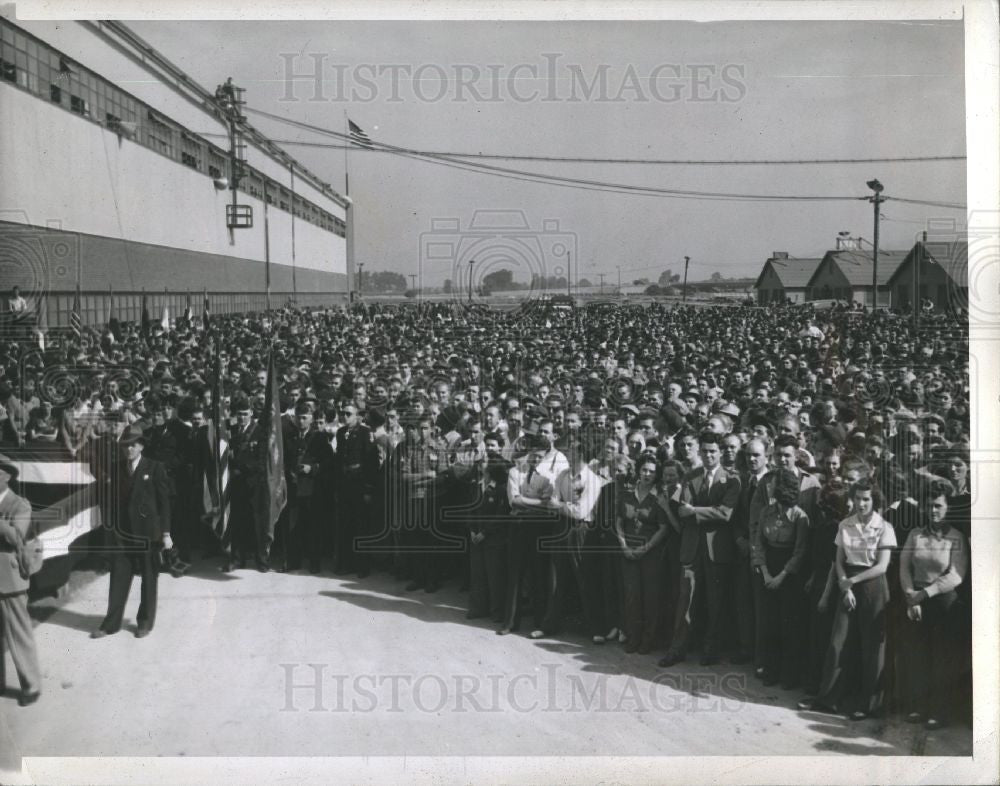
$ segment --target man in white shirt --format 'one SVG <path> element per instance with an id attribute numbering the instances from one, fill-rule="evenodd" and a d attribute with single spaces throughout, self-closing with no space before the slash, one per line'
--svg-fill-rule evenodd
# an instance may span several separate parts
<path id="1" fill-rule="evenodd" d="M 541 629 L 544 635 L 551 636 L 559 632 L 571 582 L 575 582 L 584 605 L 587 630 L 591 629 L 591 611 L 588 607 L 582 567 L 582 551 L 587 532 L 594 524 L 594 511 L 605 481 L 590 469 L 586 462 L 583 443 L 572 441 L 566 445 L 569 454 L 568 466 L 555 479 L 551 505 L 561 518 L 557 536 L 539 547 L 550 551 L 555 582 Z"/>
<path id="2" fill-rule="evenodd" d="M 539 424 L 539 435 L 546 449 L 536 470 L 547 477 L 554 483 L 557 477 L 564 471 L 569 468 L 569 462 L 564 454 L 555 447 L 556 435 L 553 421 L 549 419 L 542 419 Z"/>
<path id="3" fill-rule="evenodd" d="M 531 603 L 535 626 L 531 635 L 541 636 L 542 621 L 547 607 L 547 590 L 550 565 L 549 555 L 539 551 L 539 543 L 550 538 L 555 519 L 551 501 L 554 491 L 552 480 L 539 471 L 539 465 L 546 450 L 545 444 L 532 435 L 526 435 L 515 458 L 520 459 L 508 472 L 508 497 L 511 507 L 511 528 L 509 540 L 507 590 L 503 627 L 496 634 L 505 635 L 518 629 L 524 606 L 521 595 L 521 582 L 526 579 L 531 591 Z"/>

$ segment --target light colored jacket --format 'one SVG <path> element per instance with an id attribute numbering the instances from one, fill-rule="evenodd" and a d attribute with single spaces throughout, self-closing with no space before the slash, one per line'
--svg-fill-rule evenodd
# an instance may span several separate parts
<path id="1" fill-rule="evenodd" d="M 9 489 L 0 504 L 0 596 L 8 596 L 28 592 L 29 579 L 22 578 L 19 567 L 18 554 L 20 546 L 28 537 L 31 521 L 31 506 L 26 500 L 16 494 Z"/>

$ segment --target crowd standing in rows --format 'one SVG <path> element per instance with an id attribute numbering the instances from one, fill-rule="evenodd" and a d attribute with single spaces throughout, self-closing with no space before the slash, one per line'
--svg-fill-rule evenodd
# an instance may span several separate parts
<path id="1" fill-rule="evenodd" d="M 139 481 L 152 483 L 123 530 L 176 549 L 185 563 L 197 552 L 217 556 L 223 568 L 346 574 L 393 573 L 406 591 L 434 593 L 450 580 L 468 592 L 468 619 L 491 619 L 498 633 L 541 638 L 573 633 L 676 668 L 697 651 L 700 664 L 743 663 L 765 684 L 803 691 L 802 710 L 838 710 L 857 720 L 892 708 L 931 728 L 971 718 L 970 490 L 968 331 L 956 315 L 925 313 L 918 328 L 897 314 L 851 309 L 641 306 L 613 303 L 572 311 L 536 303 L 511 312 L 446 304 L 308 311 L 291 309 L 184 323 L 167 332 L 127 324 L 65 337 L 44 353 L 20 342 L 0 346 L 0 444 L 5 453 L 42 447 L 88 463 L 97 479 L 102 511 L 109 521 Z M 267 513 L 264 477 L 269 442 L 260 422 L 267 396 L 269 356 L 277 369 L 288 502 L 274 524 Z M 226 438 L 229 481 L 229 525 L 213 531 L 204 489 L 214 433 Z M 146 636 L 155 621 L 156 573 L 149 549 L 131 557 L 144 585 L 138 630 Z M 118 632 L 132 571 L 124 558 L 112 567 L 110 612 L 95 637 Z"/>

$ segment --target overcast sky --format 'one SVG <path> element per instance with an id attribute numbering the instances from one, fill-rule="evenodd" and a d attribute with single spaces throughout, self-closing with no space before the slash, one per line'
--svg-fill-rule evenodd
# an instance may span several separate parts
<path id="1" fill-rule="evenodd" d="M 229 76 L 246 89 L 248 106 L 342 133 L 345 113 L 375 140 L 419 150 L 598 158 L 709 160 L 851 158 L 965 155 L 963 29 L 957 22 L 641 22 L 556 23 L 403 22 L 132 22 L 132 28 L 210 90 Z M 541 256 L 552 257 L 543 222 L 554 219 L 578 252 L 572 267 L 595 282 L 600 271 L 613 281 L 619 264 L 626 280 L 682 268 L 684 254 L 692 257 L 691 277 L 755 275 L 773 250 L 816 257 L 832 246 L 840 229 L 872 239 L 873 210 L 867 201 L 744 202 L 650 197 L 552 186 L 449 168 L 392 155 L 357 152 L 350 156 L 350 193 L 357 206 L 357 259 L 369 269 L 417 273 L 434 219 L 456 219 L 463 232 L 477 210 L 522 210 L 529 225 L 543 233 Z M 684 190 L 741 194 L 865 196 L 867 180 L 877 176 L 890 196 L 965 203 L 965 162 L 736 166 L 568 163 L 489 160 L 480 163 L 574 178 Z M 961 211 L 888 202 L 883 207 L 881 248 L 907 248 L 929 218 L 962 219 Z M 286 149 L 341 191 L 345 185 L 343 151 L 288 145 Z M 250 115 L 251 122 L 277 140 L 337 141 Z M 426 286 L 453 275 L 448 262 L 424 262 Z M 289 65 L 301 74 L 320 64 L 323 82 L 287 80 Z M 558 262 L 547 258 L 539 262 L 551 274 Z M 524 278 L 525 262 L 513 265 Z"/>

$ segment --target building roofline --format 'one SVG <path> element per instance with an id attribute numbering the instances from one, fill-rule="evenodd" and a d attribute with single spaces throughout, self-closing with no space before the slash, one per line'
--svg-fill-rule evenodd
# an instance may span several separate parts
<path id="1" fill-rule="evenodd" d="M 225 124 L 225 115 L 213 92 L 206 89 L 122 22 L 111 20 L 80 20 L 82 24 L 100 36 L 112 41 L 147 68 L 157 69 L 169 78 L 166 83 L 201 109 L 215 115 L 219 122 Z M 297 176 L 343 208 L 347 207 L 348 201 L 337 191 L 244 119 L 240 124 L 248 141 L 252 141 L 259 151 L 277 163 L 291 167 Z"/>

